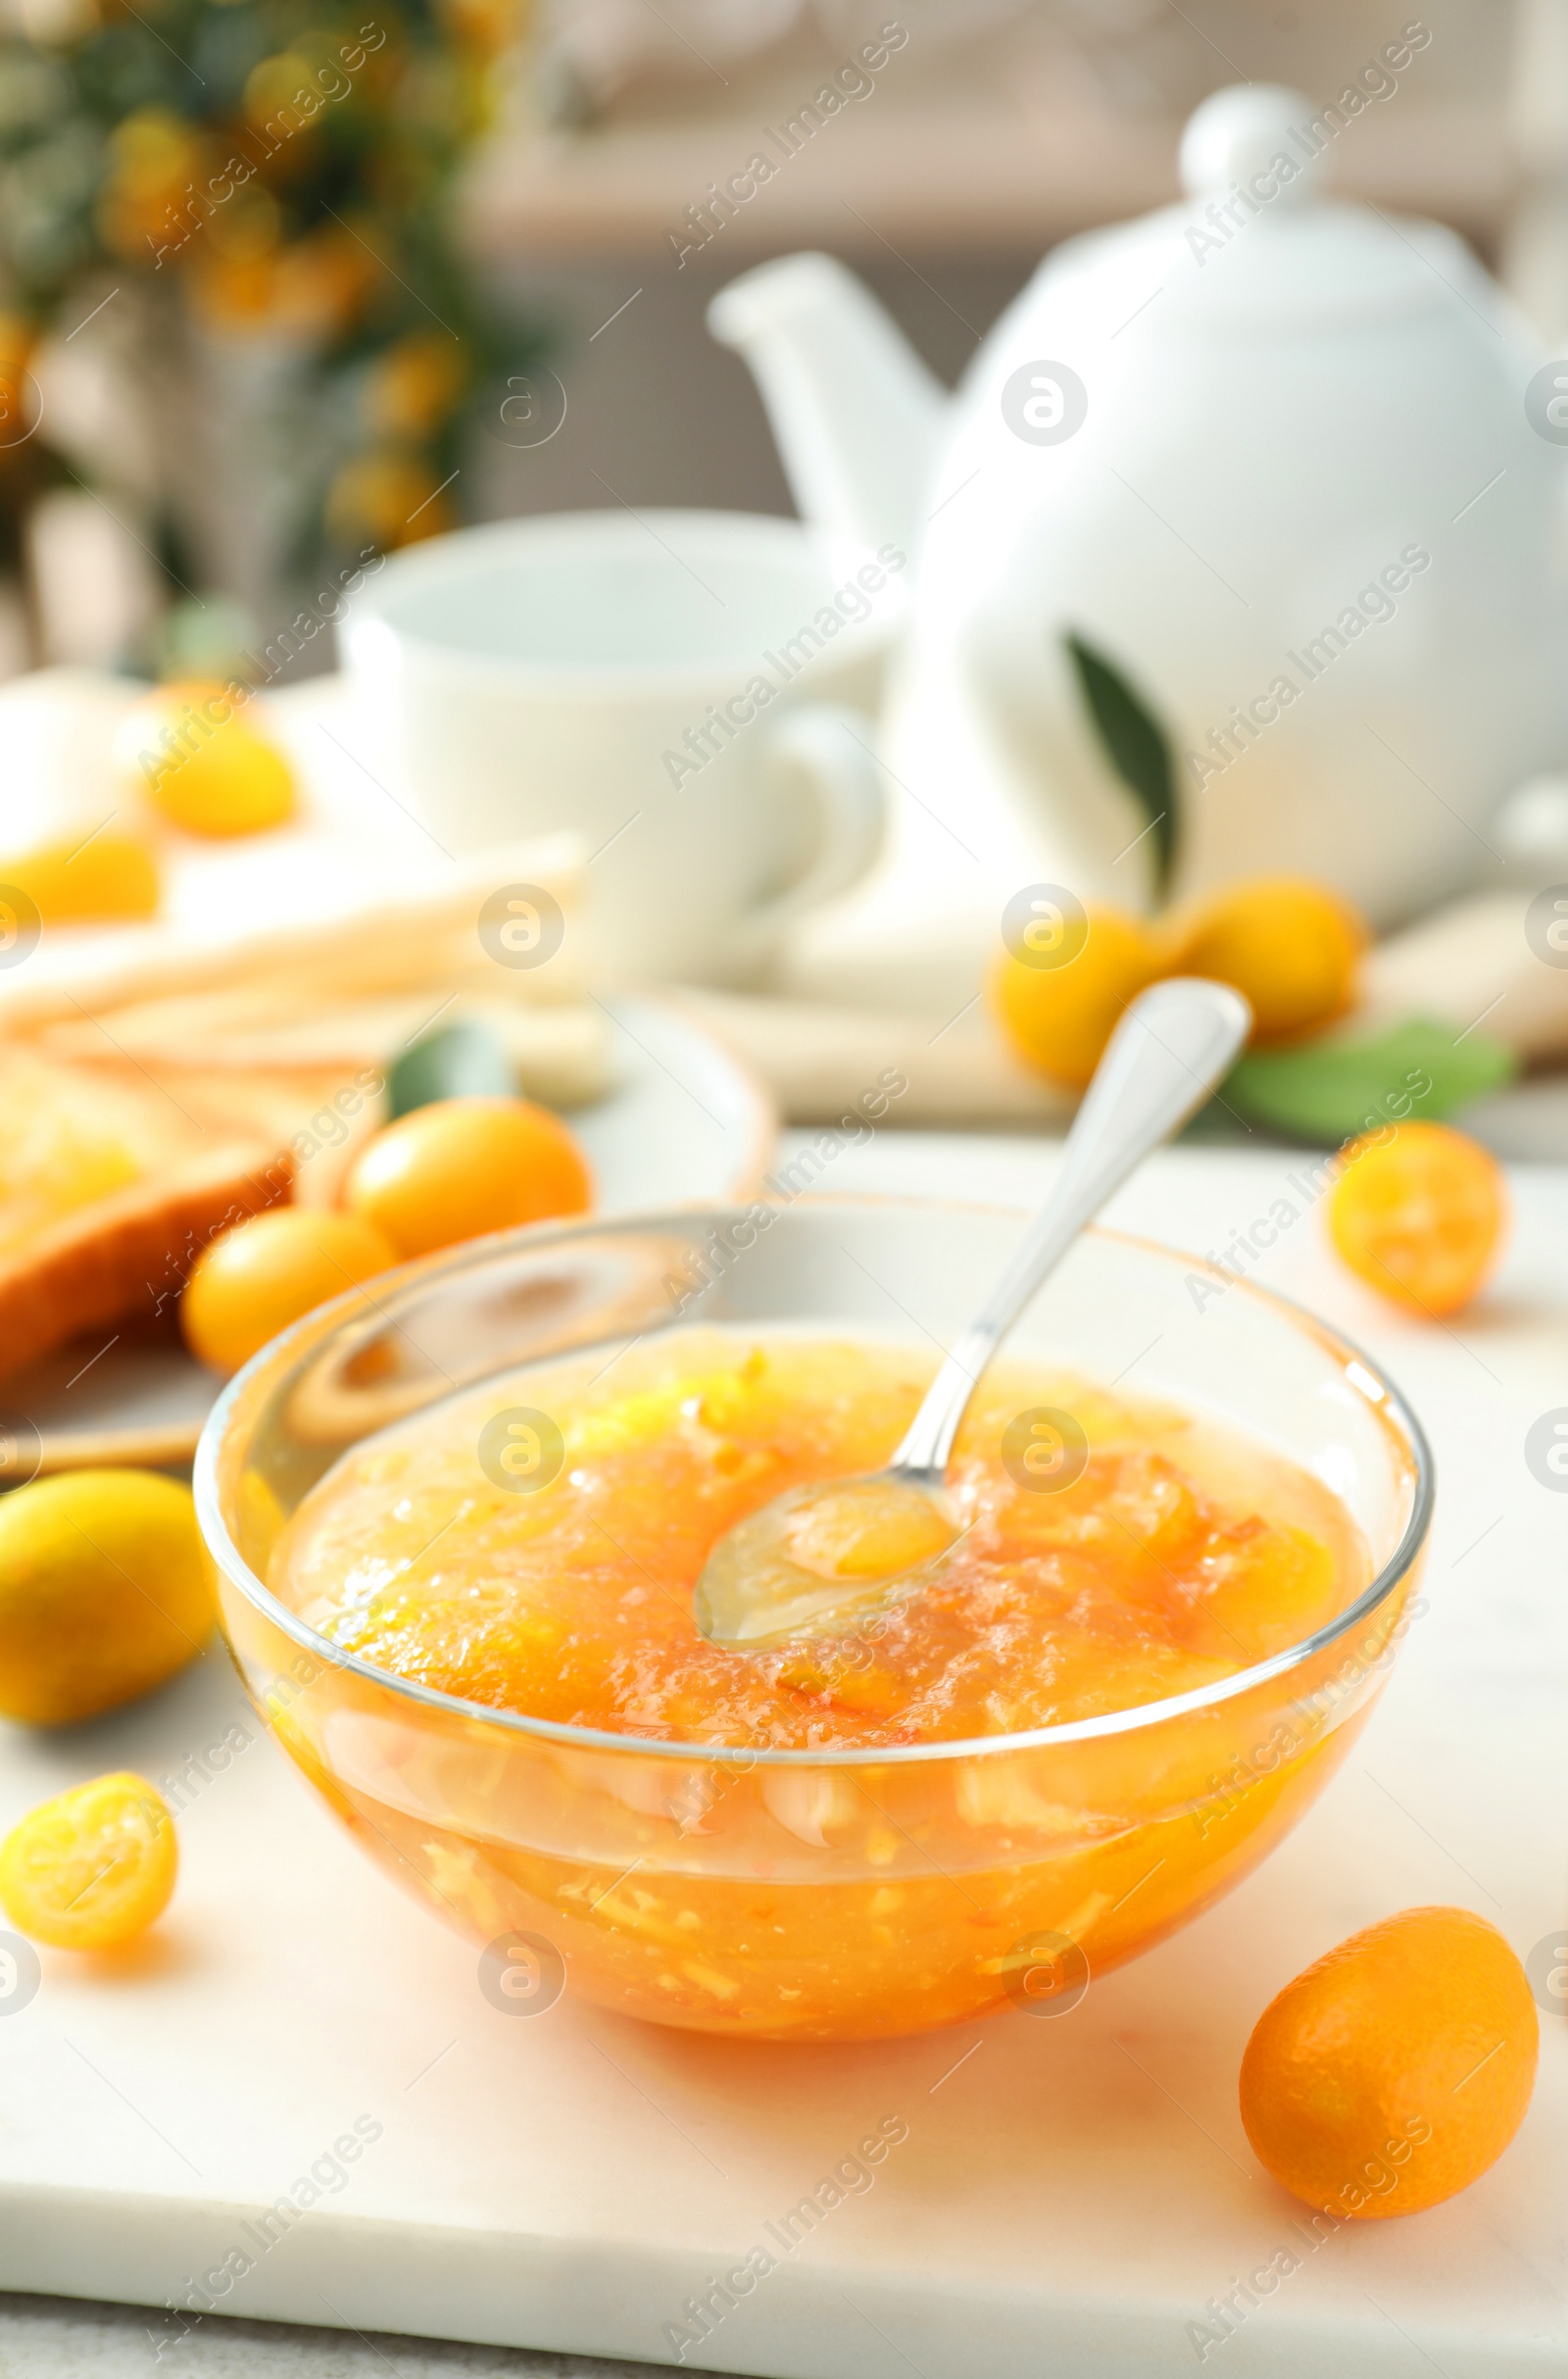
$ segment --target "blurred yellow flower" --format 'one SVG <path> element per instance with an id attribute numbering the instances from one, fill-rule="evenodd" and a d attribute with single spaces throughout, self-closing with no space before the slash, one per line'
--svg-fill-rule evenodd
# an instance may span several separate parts
<path id="1" fill-rule="evenodd" d="M 209 329 L 227 331 L 258 330 L 270 326 L 276 303 L 276 254 L 230 259 L 212 249 L 193 260 L 190 288 L 195 313 Z"/>
<path id="2" fill-rule="evenodd" d="M 310 234 L 283 251 L 279 259 L 279 309 L 282 324 L 299 336 L 318 338 L 335 337 L 348 330 L 385 275 L 377 256 L 347 228 L 333 227 Z"/>
<path id="3" fill-rule="evenodd" d="M 97 205 L 99 234 L 115 253 L 147 264 L 159 249 L 177 247 L 188 235 L 202 209 L 192 205 L 192 193 L 203 191 L 212 168 L 211 141 L 167 110 L 147 108 L 128 114 L 109 136 L 110 164 Z"/>
<path id="4" fill-rule="evenodd" d="M 245 84 L 242 109 L 249 125 L 270 143 L 277 143 L 310 128 L 322 104 L 311 62 L 292 50 L 267 58 L 252 71 Z"/>
<path id="5" fill-rule="evenodd" d="M 264 330 L 315 342 L 337 337 L 351 327 L 383 275 L 375 258 L 346 231 L 334 227 L 312 233 L 288 245 L 227 252 L 220 243 L 209 243 L 193 261 L 192 289 L 198 311 L 211 327 L 231 331 Z"/>
<path id="6" fill-rule="evenodd" d="M 22 315 L 0 309 L 0 374 L 8 383 L 24 370 L 38 335 L 35 325 Z"/>
<path id="7" fill-rule="evenodd" d="M 198 141 L 185 120 L 167 110 L 150 107 L 131 112 L 114 128 L 109 140 L 114 172 L 128 193 L 136 195 L 179 181 L 189 169 Z"/>
<path id="8" fill-rule="evenodd" d="M 344 544 L 359 544 L 368 538 L 384 552 L 443 532 L 456 525 L 453 508 L 427 461 L 417 455 L 387 448 L 369 452 L 345 464 L 334 478 L 327 500 L 328 530 Z"/>
<path id="9" fill-rule="evenodd" d="M 0 475 L 23 470 L 36 459 L 29 449 L 30 433 L 37 423 L 39 400 L 35 383 L 30 382 L 27 368 L 37 335 L 35 325 L 20 315 L 0 310 Z"/>
<path id="10" fill-rule="evenodd" d="M 439 11 L 441 22 L 459 44 L 487 61 L 498 57 L 518 37 L 528 12 L 523 0 L 441 0 Z"/>
<path id="11" fill-rule="evenodd" d="M 370 429 L 387 438 L 419 440 L 428 436 L 447 420 L 468 385 L 471 368 L 464 345 L 444 329 L 406 335 L 383 353 L 370 368 L 365 398 L 364 413 Z"/>
<path id="12" fill-rule="evenodd" d="M 253 180 L 235 191 L 231 197 L 213 211 L 206 224 L 206 236 L 220 257 L 236 263 L 266 256 L 280 245 L 282 234 L 282 215 L 276 201 L 266 187 Z"/>

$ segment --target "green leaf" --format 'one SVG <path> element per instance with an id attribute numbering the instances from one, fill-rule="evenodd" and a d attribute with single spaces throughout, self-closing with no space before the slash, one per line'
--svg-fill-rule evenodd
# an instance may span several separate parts
<path id="1" fill-rule="evenodd" d="M 512 1062 L 500 1037 L 488 1026 L 473 1019 L 453 1024 L 413 1045 L 388 1070 L 389 1112 L 394 1118 L 424 1105 L 452 1097 L 481 1095 L 516 1095 L 516 1083 Z"/>
<path id="2" fill-rule="evenodd" d="M 1146 829 L 1153 851 L 1153 887 L 1157 899 L 1165 894 L 1174 863 L 1178 825 L 1176 774 L 1168 736 L 1153 712 L 1112 663 L 1071 630 L 1063 639 L 1075 670 L 1080 693 L 1108 765 L 1137 800 L 1149 823 Z"/>
<path id="3" fill-rule="evenodd" d="M 1283 1051 L 1253 1053 L 1244 1058 L 1224 1085 L 1224 1099 L 1246 1116 L 1298 1140 L 1337 1144 L 1353 1135 L 1400 1119 L 1440 1120 L 1511 1079 L 1518 1069 L 1517 1056 L 1503 1044 L 1473 1033 L 1456 1042 L 1450 1026 L 1417 1016 L 1373 1039 L 1329 1038 Z"/>

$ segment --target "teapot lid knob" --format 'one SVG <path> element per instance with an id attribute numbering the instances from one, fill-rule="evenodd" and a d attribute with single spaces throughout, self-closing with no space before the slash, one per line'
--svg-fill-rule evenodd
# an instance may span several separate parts
<path id="1" fill-rule="evenodd" d="M 1293 176 L 1276 177 L 1278 203 L 1299 202 L 1316 178 L 1315 145 L 1303 130 L 1314 113 L 1309 99 L 1282 85 L 1245 85 L 1220 89 L 1200 104 L 1186 125 L 1178 155 L 1184 190 L 1194 198 L 1224 192 L 1239 182 L 1244 188 L 1284 155 L 1295 169 Z"/>

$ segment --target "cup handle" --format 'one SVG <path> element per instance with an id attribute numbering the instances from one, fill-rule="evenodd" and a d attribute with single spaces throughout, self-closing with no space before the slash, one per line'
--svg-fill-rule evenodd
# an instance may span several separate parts
<path id="1" fill-rule="evenodd" d="M 881 781 L 881 767 L 873 748 L 875 728 L 862 713 L 841 704 L 802 704 L 783 713 L 771 730 L 764 766 L 797 770 L 808 777 L 818 805 L 820 831 L 817 853 L 802 877 L 750 912 L 746 920 L 747 933 L 768 938 L 859 880 L 876 856 L 883 837 L 887 807 Z"/>

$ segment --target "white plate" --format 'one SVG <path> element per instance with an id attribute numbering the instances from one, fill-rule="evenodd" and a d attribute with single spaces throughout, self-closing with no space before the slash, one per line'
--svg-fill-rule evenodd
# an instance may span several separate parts
<path id="1" fill-rule="evenodd" d="M 684 1015 L 655 999 L 623 996 L 606 1005 L 613 1025 L 617 1087 L 591 1108 L 573 1111 L 566 1118 L 586 1152 L 598 1185 L 598 1207 L 609 1214 L 656 1211 L 670 1206 L 717 1203 L 756 1196 L 774 1155 L 778 1116 L 767 1089 L 725 1045 Z"/>
<path id="2" fill-rule="evenodd" d="M 607 1097 L 566 1118 L 587 1153 L 596 1182 L 598 1211 L 609 1214 L 743 1200 L 758 1194 L 775 1144 L 778 1121 L 767 1093 L 729 1051 L 695 1024 L 653 1000 L 621 998 L 607 1009 L 614 1025 L 616 1086 Z M 74 1343 L 0 1385 L 0 1440 L 8 1467 L 24 1478 L 36 1466 L 45 1472 L 106 1462 L 176 1464 L 188 1462 L 220 1381 L 172 1342 L 103 1345 L 102 1338 Z"/>

